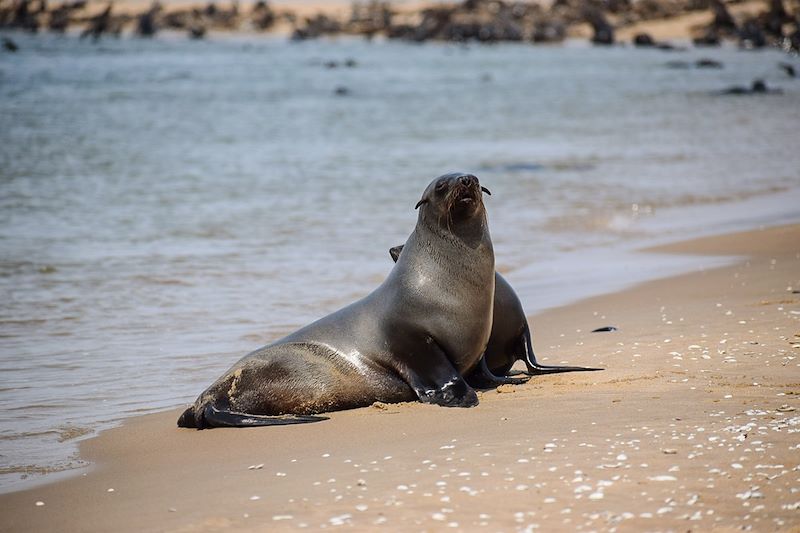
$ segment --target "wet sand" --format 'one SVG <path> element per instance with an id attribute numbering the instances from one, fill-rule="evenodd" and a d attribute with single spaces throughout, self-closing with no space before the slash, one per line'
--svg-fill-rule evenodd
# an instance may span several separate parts
<path id="1" fill-rule="evenodd" d="M 800 358 L 800 272 L 800 225 L 796 225 L 701 239 L 657 249 L 661 252 L 742 256 L 734 265 L 652 282 L 615 294 L 598 297 L 531 317 L 536 350 L 542 361 L 607 367 L 606 371 L 538 377 L 525 385 L 483 392 L 478 408 L 450 409 L 414 404 L 391 405 L 334 413 L 328 421 L 309 425 L 248 429 L 185 430 L 174 427 L 179 410 L 140 417 L 81 444 L 82 456 L 96 465 L 68 479 L 0 497 L 0 531 L 199 531 L 287 529 L 351 525 L 360 530 L 482 529 L 507 531 L 538 526 L 542 530 L 719 530 L 796 531 L 800 526 Z M 620 328 L 615 333 L 589 333 L 606 324 Z"/>

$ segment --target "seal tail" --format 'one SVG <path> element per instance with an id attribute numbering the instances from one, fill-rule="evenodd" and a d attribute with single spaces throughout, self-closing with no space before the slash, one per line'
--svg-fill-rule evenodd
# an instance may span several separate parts
<path id="1" fill-rule="evenodd" d="M 218 409 L 208 403 L 198 417 L 193 407 L 188 408 L 181 416 L 178 421 L 178 426 L 182 427 L 202 429 L 214 427 L 250 427 L 301 424 L 327 420 L 329 417 L 304 415 L 281 415 L 271 416 L 250 414 Z"/>
<path id="2" fill-rule="evenodd" d="M 561 366 L 541 365 L 536 360 L 532 345 L 530 329 L 526 320 L 523 335 L 525 340 L 524 347 L 525 356 L 524 359 L 527 369 L 525 373 L 531 376 L 536 375 L 571 372 L 582 371 L 596 371 L 605 370 L 602 368 L 584 367 L 572 366 Z"/>

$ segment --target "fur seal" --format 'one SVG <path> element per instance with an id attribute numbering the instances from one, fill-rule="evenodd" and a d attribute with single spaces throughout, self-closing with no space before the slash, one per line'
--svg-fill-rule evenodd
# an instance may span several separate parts
<path id="1" fill-rule="evenodd" d="M 531 333 L 525 313 L 520 300 L 511 285 L 503 276 L 495 271 L 495 289 L 492 330 L 483 359 L 479 362 L 479 367 L 466 376 L 467 382 L 476 387 L 496 385 L 503 383 L 519 383 L 527 380 L 514 380 L 509 378 L 509 371 L 517 360 L 524 360 L 528 371 L 522 373 L 528 376 L 577 371 L 595 371 L 603 369 L 596 368 L 569 366 L 552 366 L 539 364 L 536 360 L 532 345 Z M 396 263 L 404 248 L 403 244 L 389 249 L 390 256 Z"/>
<path id="2" fill-rule="evenodd" d="M 311 415 L 322 412 L 367 406 L 377 401 L 388 403 L 415 400 L 445 406 L 471 407 L 479 402 L 476 394 L 463 377 L 477 366 L 490 337 L 494 296 L 494 255 L 481 191 L 490 194 L 472 174 L 451 173 L 432 180 L 415 207 L 419 209 L 417 225 L 405 244 L 405 251 L 384 282 L 368 296 L 242 358 L 204 392 L 177 420 L 180 427 L 251 426 L 302 423 L 325 419 Z"/>

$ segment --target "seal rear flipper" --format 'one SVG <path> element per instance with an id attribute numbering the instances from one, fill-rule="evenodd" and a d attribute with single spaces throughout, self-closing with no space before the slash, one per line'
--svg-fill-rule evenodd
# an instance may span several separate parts
<path id="1" fill-rule="evenodd" d="M 215 427 L 250 427 L 284 425 L 299 424 L 315 422 L 326 420 L 329 418 L 322 416 L 300 415 L 258 415 L 243 413 L 223 409 L 219 409 L 209 404 L 204 407 L 200 417 L 201 421 L 194 426 L 182 426 L 185 427 L 196 427 L 200 429 Z"/>
<path id="2" fill-rule="evenodd" d="M 194 409 L 194 406 L 191 406 L 184 411 L 179 418 L 177 422 L 178 427 L 191 428 L 195 428 L 197 427 Z"/>
<path id="3" fill-rule="evenodd" d="M 527 377 L 519 378 L 507 376 L 495 376 L 488 367 L 485 356 L 482 356 L 477 367 L 465 378 L 470 386 L 477 388 L 489 388 L 496 387 L 503 384 L 523 384 L 529 381 L 531 375 L 526 373 L 521 372 L 516 375 L 523 374 Z"/>
<path id="4" fill-rule="evenodd" d="M 531 376 L 558 373 L 574 372 L 581 371 L 600 371 L 604 370 L 603 368 L 568 366 L 553 366 L 534 364 L 536 365 L 531 365 L 526 360 L 527 371 L 522 373 Z"/>
<path id="5" fill-rule="evenodd" d="M 599 368 L 571 366 L 560 366 L 542 365 L 537 362 L 533 350 L 530 329 L 526 320 L 523 334 L 524 340 L 524 348 L 525 355 L 524 359 L 527 369 L 524 373 L 531 376 L 556 373 L 560 373 L 582 371 L 600 371 L 605 369 Z"/>

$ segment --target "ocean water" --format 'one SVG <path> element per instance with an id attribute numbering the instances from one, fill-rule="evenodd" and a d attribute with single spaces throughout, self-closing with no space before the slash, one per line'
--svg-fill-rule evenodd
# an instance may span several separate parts
<path id="1" fill-rule="evenodd" d="M 786 78 L 776 63 L 795 60 L 775 51 L 741 52 L 733 48 L 671 52 L 622 48 L 601 49 L 573 43 L 558 47 L 422 45 L 349 39 L 293 44 L 279 38 L 219 37 L 198 43 L 167 35 L 154 40 L 106 39 L 95 45 L 72 37 L 8 35 L 20 45 L 20 52 L 0 55 L 0 490 L 11 490 L 39 474 L 78 467 L 77 442 L 130 416 L 187 404 L 240 356 L 364 295 L 379 284 L 392 267 L 387 248 L 403 242 L 416 224 L 414 205 L 430 179 L 449 170 L 473 171 L 494 194 L 486 200 L 498 267 L 516 287 L 529 313 L 640 281 L 724 260 L 633 254 L 634 248 L 689 236 L 800 220 L 800 81 Z M 713 94 L 730 85 L 747 85 L 761 77 L 783 94 L 735 97 Z M 667 68 L 667 61 L 692 61 L 707 56 L 725 63 L 720 70 Z"/>

